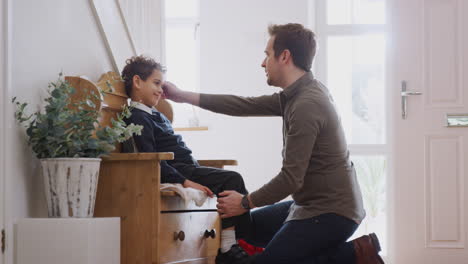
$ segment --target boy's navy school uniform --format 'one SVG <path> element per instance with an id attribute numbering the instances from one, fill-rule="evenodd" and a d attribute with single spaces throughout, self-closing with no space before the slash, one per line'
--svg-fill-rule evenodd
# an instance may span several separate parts
<path id="1" fill-rule="evenodd" d="M 161 183 L 178 183 L 182 184 L 187 179 L 205 186 L 209 188 L 216 195 L 226 190 L 234 190 L 242 194 L 248 193 L 241 175 L 237 172 L 215 168 L 200 166 L 197 161 L 191 156 L 192 152 L 186 145 L 180 135 L 175 134 L 171 124 L 167 117 L 155 109 L 138 102 L 131 102 L 131 117 L 125 120 L 127 124 L 143 125 L 141 136 L 133 136 L 136 149 L 140 152 L 174 152 L 174 160 L 161 161 Z M 244 222 L 249 220 L 244 218 L 249 218 L 249 214 L 247 214 L 222 220 L 222 229 L 234 226 L 240 221 Z M 123 152 L 129 152 L 134 151 L 124 145 Z"/>

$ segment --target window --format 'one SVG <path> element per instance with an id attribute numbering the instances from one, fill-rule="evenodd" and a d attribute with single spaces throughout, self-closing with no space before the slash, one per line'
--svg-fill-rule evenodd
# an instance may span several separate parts
<path id="1" fill-rule="evenodd" d="M 373 232 L 377 233 L 383 250 L 384 256 L 386 251 L 387 225 L 386 212 L 387 208 L 386 203 L 386 186 L 387 164 L 387 160 L 385 155 L 352 155 L 351 160 L 353 161 L 363 197 L 364 206 L 366 210 L 366 217 L 365 219 L 351 239 L 353 239 Z"/>
<path id="2" fill-rule="evenodd" d="M 326 81 L 331 92 L 341 113 L 346 131 L 348 141 L 352 144 L 381 144 L 385 143 L 384 81 L 385 41 L 385 34 L 365 34 L 363 35 L 333 35 L 327 37 L 327 76 Z"/>
<path id="3" fill-rule="evenodd" d="M 386 194 L 386 183 L 388 152 L 386 125 L 386 97 L 385 76 L 387 32 L 385 19 L 385 0 L 317 0 L 316 13 L 316 27 L 319 43 L 319 50 L 315 66 L 318 79 L 324 82 L 330 90 L 341 117 L 351 154 L 351 158 L 355 166 L 364 201 L 367 215 L 365 219 L 351 239 L 372 232 L 376 232 L 381 240 L 383 252 L 385 255 L 387 240 L 386 227 L 387 223 L 386 218 L 387 207 Z"/>
<path id="4" fill-rule="evenodd" d="M 358 24 L 385 24 L 385 1 L 381 0 L 327 0 L 327 15 L 326 20 L 328 25 Z"/>
<path id="5" fill-rule="evenodd" d="M 171 81 L 184 90 L 198 92 L 199 90 L 199 49 L 199 4 L 198 0 L 164 0 L 165 20 L 165 64 L 167 68 L 166 79 Z M 191 127 L 198 126 L 198 114 L 196 108 L 188 104 L 172 104 L 175 112 L 173 126 L 176 127 Z"/>

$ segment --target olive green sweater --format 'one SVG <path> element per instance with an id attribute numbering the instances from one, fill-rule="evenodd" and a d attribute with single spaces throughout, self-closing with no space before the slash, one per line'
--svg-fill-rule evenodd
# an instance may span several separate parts
<path id="1" fill-rule="evenodd" d="M 242 97 L 230 95 L 216 95 L 200 94 L 200 107 L 215 112 L 235 116 L 281 116 L 283 120 L 283 164 L 280 172 L 261 188 L 251 193 L 250 197 L 254 205 L 261 206 L 273 204 L 292 194 L 294 201 L 287 220 L 305 219 L 326 213 L 335 213 L 346 217 L 358 223 L 362 221 L 365 215 L 360 188 L 358 184 L 354 167 L 349 158 L 349 153 L 340 118 L 327 88 L 313 77 L 312 73 L 307 73 L 279 93 L 257 97 Z"/>

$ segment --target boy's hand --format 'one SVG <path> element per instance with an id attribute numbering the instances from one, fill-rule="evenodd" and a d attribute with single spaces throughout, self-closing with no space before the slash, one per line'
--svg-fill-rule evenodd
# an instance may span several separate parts
<path id="1" fill-rule="evenodd" d="M 203 191 L 206 195 L 212 198 L 213 196 L 213 192 L 207 187 L 194 182 L 189 180 L 185 180 L 183 184 L 183 187 L 188 188 L 188 187 L 196 189 Z"/>
<path id="2" fill-rule="evenodd" d="M 163 83 L 162 88 L 164 92 L 164 98 L 170 99 L 171 100 L 175 102 L 179 102 L 179 103 L 183 102 L 180 96 L 180 95 L 183 91 L 179 89 L 176 85 L 170 82 L 167 81 Z"/>

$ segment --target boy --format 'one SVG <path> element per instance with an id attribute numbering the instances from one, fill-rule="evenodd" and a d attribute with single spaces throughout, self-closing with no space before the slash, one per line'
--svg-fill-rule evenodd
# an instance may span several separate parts
<path id="1" fill-rule="evenodd" d="M 211 197 L 227 190 L 234 190 L 240 193 L 247 194 L 243 179 L 239 173 L 215 168 L 203 167 L 191 156 L 192 151 L 184 144 L 181 136 L 174 133 L 171 123 L 163 114 L 157 111 L 154 107 L 163 96 L 162 86 L 164 82 L 164 67 L 152 59 L 142 56 L 138 56 L 128 59 L 122 73 L 127 95 L 131 98 L 132 116 L 125 122 L 143 126 L 142 136 L 134 136 L 134 141 L 139 152 L 174 152 L 174 160 L 166 161 L 161 161 L 161 183 L 180 183 L 185 187 L 189 187 L 201 190 Z M 227 263 L 226 259 L 239 259 L 234 263 L 242 263 L 246 254 L 235 241 L 235 224 L 250 216 L 246 213 L 240 216 L 222 219 L 221 246 L 216 259 L 217 264 Z"/>

